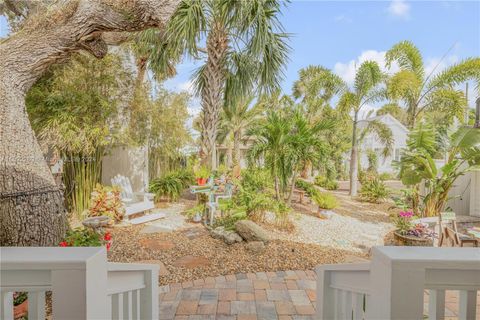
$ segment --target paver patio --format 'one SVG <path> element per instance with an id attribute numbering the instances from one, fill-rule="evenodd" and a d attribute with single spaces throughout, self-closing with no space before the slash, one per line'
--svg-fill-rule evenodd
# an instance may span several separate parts
<path id="1" fill-rule="evenodd" d="M 169 285 L 160 287 L 159 319 L 164 320 L 172 319 L 193 320 L 209 319 L 230 320 L 270 319 L 287 320 L 301 320 L 314 319 L 316 295 L 316 275 L 312 270 L 298 271 L 259 272 L 255 273 L 242 273 L 231 275 L 213 277 Z M 445 319 L 457 319 L 457 292 L 447 290 L 446 297 L 446 307 Z M 477 301 L 480 311 L 480 292 Z M 426 294 L 425 299 L 429 299 Z"/>

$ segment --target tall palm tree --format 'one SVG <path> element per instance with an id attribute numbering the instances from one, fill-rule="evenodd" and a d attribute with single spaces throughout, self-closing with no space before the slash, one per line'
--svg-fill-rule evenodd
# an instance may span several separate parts
<path id="1" fill-rule="evenodd" d="M 250 107 L 254 97 L 249 97 L 235 103 L 229 104 L 224 106 L 220 115 L 219 131 L 218 132 L 217 139 L 220 143 L 225 142 L 229 147 L 227 158 L 227 165 L 231 167 L 238 164 L 241 156 L 240 151 L 240 147 L 243 136 L 244 133 L 249 129 L 262 113 L 262 104 L 256 104 Z"/>
<path id="2" fill-rule="evenodd" d="M 358 158 L 358 146 L 362 135 L 359 135 L 358 120 L 359 114 L 367 104 L 381 101 L 384 97 L 384 90 L 381 86 L 385 77 L 377 63 L 373 61 L 365 61 L 360 66 L 356 73 L 355 80 L 352 90 L 347 90 L 341 97 L 338 103 L 338 107 L 340 111 L 346 114 L 353 113 L 352 126 L 351 152 L 350 163 L 350 196 L 357 196 Z M 390 135 L 388 135 L 389 129 L 382 123 L 378 121 L 369 121 L 368 130 L 377 133 L 378 138 L 384 138 L 386 146 L 384 150 L 384 156 L 388 156 L 391 151 L 392 138 L 390 130 Z"/>
<path id="3" fill-rule="evenodd" d="M 288 55 L 287 35 L 278 19 L 284 0 L 252 0 L 248 1 L 228 0 L 182 0 L 167 27 L 167 34 L 171 35 L 167 47 L 180 48 L 195 58 L 202 58 L 204 63 L 193 76 L 196 92 L 201 98 L 202 111 L 201 132 L 201 147 L 204 163 L 216 168 L 215 145 L 220 111 L 225 102 L 229 103 L 237 98 L 245 96 L 255 89 L 261 92 L 271 92 L 278 87 L 283 75 L 283 68 Z M 200 42 L 205 42 L 206 48 L 199 47 Z"/>
<path id="4" fill-rule="evenodd" d="M 386 54 L 386 63 L 389 68 L 394 62 L 399 65 L 400 69 L 397 73 L 392 76 L 387 83 L 388 92 L 388 96 L 394 103 L 398 103 L 406 110 L 407 116 L 407 125 L 410 129 L 414 128 L 416 121 L 421 118 L 424 114 L 434 110 L 441 111 L 450 122 L 455 118 L 463 122 L 467 102 L 462 91 L 455 89 L 455 86 L 466 81 L 473 80 L 480 84 L 480 58 L 469 58 L 449 67 L 436 75 L 433 75 L 435 68 L 427 75 L 422 56 L 418 48 L 411 41 L 401 41 L 393 46 Z"/>

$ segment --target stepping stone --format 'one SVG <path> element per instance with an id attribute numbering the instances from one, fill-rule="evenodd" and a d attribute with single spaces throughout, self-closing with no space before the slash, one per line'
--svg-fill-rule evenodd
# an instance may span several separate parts
<path id="1" fill-rule="evenodd" d="M 197 267 L 201 267 L 209 265 L 210 263 L 207 258 L 200 256 L 185 256 L 181 258 L 180 258 L 174 262 L 173 263 L 174 266 L 179 267 L 184 267 L 192 269 Z"/>
<path id="2" fill-rule="evenodd" d="M 142 216 L 137 218 L 131 219 L 128 220 L 129 223 L 134 224 L 134 225 L 148 222 L 160 219 L 165 218 L 165 214 L 163 213 L 158 213 L 154 214 L 151 214 Z"/>
<path id="3" fill-rule="evenodd" d="M 162 261 L 158 260 L 142 260 L 135 263 L 148 264 L 155 264 L 159 266 L 159 276 L 165 276 L 170 274 L 170 273 Z"/>
<path id="4" fill-rule="evenodd" d="M 146 238 L 148 239 L 141 239 L 139 242 L 141 246 L 148 249 L 157 250 L 166 250 L 171 249 L 175 247 L 175 245 L 173 242 L 154 239 L 150 239 Z"/>
<path id="5" fill-rule="evenodd" d="M 153 225 L 147 225 L 139 232 L 142 234 L 161 233 L 169 233 L 173 231 L 173 229 L 171 228 Z"/>
<path id="6" fill-rule="evenodd" d="M 191 228 L 182 232 L 183 236 L 184 235 L 191 240 L 201 237 L 208 234 L 206 230 L 203 228 Z"/>

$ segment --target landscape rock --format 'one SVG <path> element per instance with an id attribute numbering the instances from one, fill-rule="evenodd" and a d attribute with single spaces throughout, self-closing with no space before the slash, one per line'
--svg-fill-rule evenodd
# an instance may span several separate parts
<path id="1" fill-rule="evenodd" d="M 246 249 L 254 253 L 262 253 L 265 249 L 265 244 L 261 241 L 251 241 L 253 242 L 248 242 L 246 245 Z"/>
<path id="2" fill-rule="evenodd" d="M 211 234 L 214 238 L 223 240 L 225 243 L 230 245 L 238 242 L 242 242 L 243 241 L 242 237 L 238 236 L 240 235 L 234 231 L 229 230 L 225 230 L 224 227 L 218 227 L 212 230 L 211 229 Z"/>
<path id="3" fill-rule="evenodd" d="M 252 221 L 250 220 L 241 220 L 235 223 L 235 227 L 237 232 L 244 240 L 249 241 L 261 241 L 267 243 L 270 239 L 267 231 Z"/>
<path id="4" fill-rule="evenodd" d="M 333 211 L 329 210 L 319 210 L 317 214 L 319 218 L 326 219 L 330 219 L 335 213 Z"/>

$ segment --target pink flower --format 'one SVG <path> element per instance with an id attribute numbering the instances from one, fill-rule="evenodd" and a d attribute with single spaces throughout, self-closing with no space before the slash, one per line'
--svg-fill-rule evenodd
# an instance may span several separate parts
<path id="1" fill-rule="evenodd" d="M 413 212 L 409 211 L 403 211 L 399 213 L 399 216 L 405 218 L 409 218 L 413 217 Z"/>
<path id="2" fill-rule="evenodd" d="M 107 242 L 106 244 L 106 248 L 108 252 L 109 251 L 111 247 L 111 242 Z"/>

